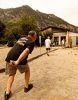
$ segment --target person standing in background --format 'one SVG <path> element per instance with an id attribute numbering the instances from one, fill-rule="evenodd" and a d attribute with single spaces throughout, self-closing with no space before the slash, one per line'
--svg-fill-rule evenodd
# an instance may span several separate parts
<path id="1" fill-rule="evenodd" d="M 48 57 L 49 55 L 49 54 L 51 46 L 51 41 L 49 35 L 45 41 L 45 45 L 47 53 Z"/>
<path id="2" fill-rule="evenodd" d="M 62 42 L 62 47 L 66 46 L 65 45 L 65 40 L 63 38 L 61 42 Z"/>

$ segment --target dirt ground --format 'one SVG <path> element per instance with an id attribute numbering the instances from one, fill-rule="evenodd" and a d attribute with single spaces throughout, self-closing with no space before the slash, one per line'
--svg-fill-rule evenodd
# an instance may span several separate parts
<path id="1" fill-rule="evenodd" d="M 30 70 L 31 68 L 31 73 L 30 84 L 31 82 L 34 86 L 28 93 L 24 93 L 23 91 L 24 83 L 24 74 L 19 74 L 21 73 L 17 72 L 14 83 L 12 89 L 12 96 L 10 100 L 78 100 L 78 48 L 68 48 L 66 49 L 59 49 L 55 51 L 51 52 L 50 51 L 50 56 L 44 55 L 30 62 L 29 61 Z M 0 100 L 4 100 L 3 97 L 4 92 L 6 87 L 7 77 L 6 78 L 5 73 L 0 73 Z M 3 55 L 5 56 L 6 52 L 4 48 L 3 50 L 3 54 L 1 52 L 2 58 L 0 55 L 0 60 L 3 59 Z M 0 66 L 3 65 L 1 61 L 0 62 Z"/>

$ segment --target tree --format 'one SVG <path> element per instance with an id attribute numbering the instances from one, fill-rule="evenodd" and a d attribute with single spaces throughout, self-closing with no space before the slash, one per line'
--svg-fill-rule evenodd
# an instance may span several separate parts
<path id="1" fill-rule="evenodd" d="M 21 22 L 19 23 L 21 23 L 21 27 L 25 35 L 27 35 L 30 30 L 33 30 L 38 31 L 37 23 L 36 22 L 34 18 L 35 17 L 29 16 L 24 16 L 21 18 Z"/>
<path id="2" fill-rule="evenodd" d="M 20 34 L 21 30 L 17 27 L 16 27 L 12 29 L 12 33 L 10 33 L 14 35 L 16 40 L 18 40 L 20 38 Z"/>
<path id="3" fill-rule="evenodd" d="M 51 39 L 53 34 L 51 31 L 46 31 L 46 39 L 49 35 L 50 37 Z"/>
<path id="4" fill-rule="evenodd" d="M 13 37 L 16 37 L 12 39 L 14 40 L 11 41 L 15 41 L 19 39 L 20 35 L 21 32 L 22 34 L 22 29 L 20 27 L 20 18 L 16 19 L 18 20 L 11 20 L 7 22 L 6 21 L 6 26 L 5 35 L 4 33 L 5 39 L 6 37 L 9 42 L 9 38 L 11 35 L 11 33 Z"/>
<path id="5" fill-rule="evenodd" d="M 0 21 L 0 37 L 3 37 L 4 35 L 4 30 L 6 26 L 5 25 L 5 24 Z"/>

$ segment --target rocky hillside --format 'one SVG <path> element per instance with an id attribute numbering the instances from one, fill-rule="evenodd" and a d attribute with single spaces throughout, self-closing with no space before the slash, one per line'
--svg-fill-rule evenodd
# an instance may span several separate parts
<path id="1" fill-rule="evenodd" d="M 5 23 L 11 21 L 16 21 L 17 20 L 24 15 L 31 16 L 33 16 L 35 19 L 37 23 L 39 29 L 45 28 L 45 27 L 49 26 L 53 26 L 67 28 L 74 32 L 78 32 L 78 27 L 74 26 L 75 25 L 70 24 L 62 19 L 58 17 L 53 14 L 48 14 L 37 11 L 39 10 L 36 11 L 34 10 L 30 7 L 26 5 L 27 6 L 18 7 L 18 8 L 4 9 L 0 9 L 0 20 L 4 22 Z"/>

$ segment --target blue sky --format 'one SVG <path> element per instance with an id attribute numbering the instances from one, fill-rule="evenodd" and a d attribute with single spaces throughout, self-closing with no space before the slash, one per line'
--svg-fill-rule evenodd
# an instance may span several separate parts
<path id="1" fill-rule="evenodd" d="M 78 26 L 78 0 L 0 0 L 0 8 L 6 9 L 7 8 L 13 8 L 18 7 L 24 5 L 29 5 L 32 9 L 41 11 L 42 12 L 50 14 L 53 14 L 59 17 L 72 24 Z"/>

